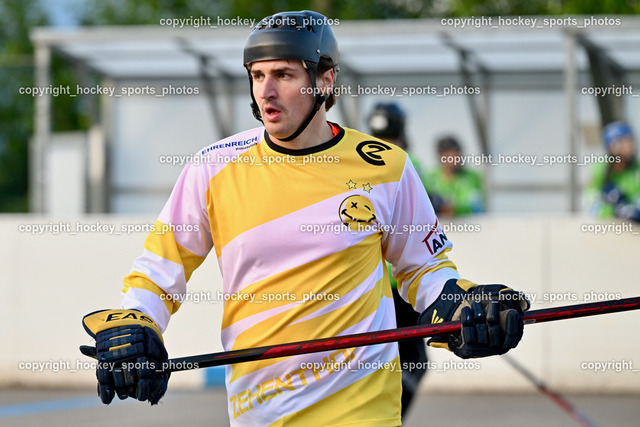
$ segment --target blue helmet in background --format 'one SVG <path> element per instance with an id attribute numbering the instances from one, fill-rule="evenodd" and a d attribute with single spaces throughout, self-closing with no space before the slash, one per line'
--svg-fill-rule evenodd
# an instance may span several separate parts
<path id="1" fill-rule="evenodd" d="M 613 122 L 604 127 L 603 132 L 603 138 L 605 146 L 608 149 L 613 142 L 623 137 L 629 137 L 633 138 L 633 133 L 629 125 L 625 122 L 621 121 L 616 121 L 618 122 Z"/>

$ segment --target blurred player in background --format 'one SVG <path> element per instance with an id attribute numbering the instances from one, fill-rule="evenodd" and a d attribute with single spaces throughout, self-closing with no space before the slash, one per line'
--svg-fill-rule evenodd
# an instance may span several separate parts
<path id="1" fill-rule="evenodd" d="M 436 213 L 445 216 L 457 216 L 485 212 L 482 178 L 478 173 L 462 165 L 461 159 L 462 151 L 461 146 L 456 138 L 452 136 L 444 136 L 437 141 L 437 154 L 440 165 L 426 172 L 426 185 Z"/>
<path id="2" fill-rule="evenodd" d="M 424 184 L 423 172 L 424 170 L 418 158 L 411 154 L 405 131 L 406 114 L 396 103 L 377 103 L 368 118 L 369 127 L 372 135 L 397 146 L 406 151 L 416 171 Z M 398 342 L 399 347 L 400 359 L 402 366 L 402 416 L 405 416 L 418 389 L 420 380 L 426 372 L 428 359 L 427 358 L 425 341 L 421 339 L 416 340 Z M 413 326 L 417 324 L 419 314 L 413 308 L 410 303 L 406 302 L 399 294 L 397 288 L 397 281 L 392 277 L 390 265 L 387 265 L 393 295 L 397 326 L 402 327 Z"/>
<path id="3" fill-rule="evenodd" d="M 403 109 L 396 103 L 377 103 L 374 107 L 368 118 L 369 127 L 372 135 L 383 140 L 391 143 L 406 151 L 416 171 L 424 183 L 424 177 L 425 169 L 419 159 L 411 153 L 410 146 L 405 133 L 406 119 L 406 115 Z"/>
<path id="4" fill-rule="evenodd" d="M 156 404 L 166 392 L 168 355 L 161 335 L 187 294 L 187 280 L 213 249 L 222 273 L 225 301 L 220 338 L 226 351 L 395 328 L 393 299 L 384 261 L 390 261 L 400 294 L 419 314 L 419 324 L 460 321 L 461 331 L 428 340 L 431 346 L 447 348 L 462 359 L 503 354 L 516 346 L 523 335 L 523 313 L 530 305 L 523 295 L 502 285 L 477 285 L 460 278 L 455 265 L 447 256 L 452 246 L 438 222 L 423 184 L 403 149 L 326 120 L 326 112 L 336 102 L 332 92 L 339 63 L 338 44 L 327 18 L 315 12 L 283 12 L 263 19 L 253 30 L 245 43 L 243 64 L 248 73 L 253 114 L 264 125 L 231 136 L 200 150 L 203 160 L 186 165 L 125 281 L 120 309 L 94 311 L 83 318 L 84 329 L 96 340 L 96 347 L 81 347 L 83 353 L 97 357 L 98 394 L 104 404 L 129 397 Z M 232 426 L 400 426 L 402 376 L 397 343 L 389 343 L 226 365 L 227 412 Z M 212 324 L 193 326 L 193 340 L 212 334 Z M 414 224 L 432 224 L 428 231 L 399 232 Z"/>
<path id="5" fill-rule="evenodd" d="M 597 164 L 594 168 L 592 181 L 589 186 L 589 191 L 595 202 L 592 209 L 599 218 L 612 218 L 616 217 L 625 220 L 640 222 L 640 167 L 637 160 L 635 141 L 631 128 L 627 123 L 620 121 L 608 124 L 603 130 L 603 140 L 610 162 Z"/>

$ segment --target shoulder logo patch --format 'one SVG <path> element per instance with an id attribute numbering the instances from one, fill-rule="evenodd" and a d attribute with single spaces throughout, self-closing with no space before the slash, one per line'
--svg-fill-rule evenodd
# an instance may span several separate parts
<path id="1" fill-rule="evenodd" d="M 356 150 L 360 157 L 368 163 L 377 166 L 382 166 L 386 164 L 383 159 L 378 153 L 389 150 L 391 150 L 391 146 L 388 145 L 379 141 L 363 141 L 357 145 Z"/>

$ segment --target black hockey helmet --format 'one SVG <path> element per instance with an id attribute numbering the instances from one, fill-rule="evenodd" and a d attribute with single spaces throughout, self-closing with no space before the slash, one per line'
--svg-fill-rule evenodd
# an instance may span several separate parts
<path id="1" fill-rule="evenodd" d="M 395 103 L 378 103 L 369 116 L 368 122 L 372 135 L 378 138 L 401 139 L 404 137 L 404 132 L 406 116 L 403 110 Z"/>
<path id="2" fill-rule="evenodd" d="M 293 135 L 280 140 L 289 141 L 297 137 L 307 126 L 328 97 L 316 93 L 316 83 L 317 67 L 321 57 L 329 60 L 333 68 L 338 72 L 339 54 L 338 44 L 328 19 L 323 15 L 317 12 L 305 10 L 306 11 L 282 12 L 266 17 L 259 22 L 249 36 L 245 44 L 243 62 L 249 73 L 250 87 L 252 102 L 251 106 L 254 115 L 259 121 L 263 121 L 252 91 L 252 81 L 249 69 L 249 64 L 259 61 L 286 59 L 299 60 L 303 61 L 309 75 L 315 99 L 314 105 L 307 118 Z"/>
<path id="3" fill-rule="evenodd" d="M 258 23 L 248 38 L 244 48 L 244 63 L 246 67 L 251 62 L 280 59 L 297 59 L 317 63 L 321 57 L 327 57 L 336 67 L 339 60 L 339 53 L 337 41 L 327 18 L 318 12 L 310 11 L 300 11 L 298 12 L 282 12 L 265 18 Z"/>

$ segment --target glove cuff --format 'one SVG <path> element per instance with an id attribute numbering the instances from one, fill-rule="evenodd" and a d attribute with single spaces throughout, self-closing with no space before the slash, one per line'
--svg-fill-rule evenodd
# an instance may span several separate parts
<path id="1" fill-rule="evenodd" d="M 450 279 L 445 284 L 442 291 L 436 300 L 419 315 L 418 324 L 433 324 L 445 322 L 451 320 L 456 310 L 465 299 L 469 291 L 478 285 L 463 279 Z"/>
<path id="2" fill-rule="evenodd" d="M 150 328 L 155 332 L 163 343 L 164 343 L 159 327 L 152 318 L 138 310 L 116 310 L 114 309 L 110 310 L 106 309 L 97 311 L 87 314 L 83 319 L 83 324 L 84 328 L 88 334 L 95 338 L 98 333 L 115 327 L 137 325 Z"/>

